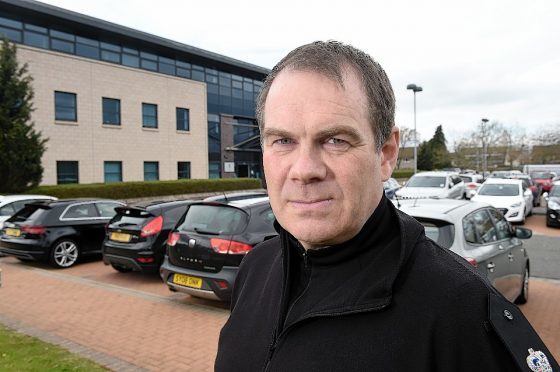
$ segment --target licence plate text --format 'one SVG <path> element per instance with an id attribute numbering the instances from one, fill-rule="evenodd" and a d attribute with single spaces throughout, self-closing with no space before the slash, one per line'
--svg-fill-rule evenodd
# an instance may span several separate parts
<path id="1" fill-rule="evenodd" d="M 184 286 L 200 289 L 202 286 L 203 280 L 200 278 L 175 273 L 173 277 L 173 283 L 178 284 Z"/>

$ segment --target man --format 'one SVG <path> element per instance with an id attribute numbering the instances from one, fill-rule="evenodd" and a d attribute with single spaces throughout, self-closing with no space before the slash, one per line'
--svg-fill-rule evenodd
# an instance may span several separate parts
<path id="1" fill-rule="evenodd" d="M 427 239 L 422 226 L 394 208 L 383 195 L 383 181 L 390 177 L 398 155 L 399 131 L 394 125 L 394 94 L 384 70 L 366 54 L 350 46 L 335 42 L 317 42 L 294 49 L 278 64 L 267 78 L 257 103 L 257 115 L 261 132 L 264 170 L 279 237 L 266 241 L 249 253 L 242 263 L 233 292 L 230 318 L 222 330 L 215 367 L 217 371 L 475 371 L 499 371 L 530 370 L 526 358 L 531 355 L 536 364 L 557 366 L 551 355 L 517 308 L 505 300 L 464 260 Z"/>

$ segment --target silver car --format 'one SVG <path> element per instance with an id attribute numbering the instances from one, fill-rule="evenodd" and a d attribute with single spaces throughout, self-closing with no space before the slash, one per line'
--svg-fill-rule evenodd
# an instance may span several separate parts
<path id="1" fill-rule="evenodd" d="M 392 201 L 397 207 L 417 220 L 424 225 L 426 234 L 431 239 L 461 256 L 478 269 L 481 274 L 485 275 L 498 291 L 511 301 L 520 304 L 526 303 L 528 299 L 530 264 L 528 255 L 521 239 L 529 239 L 532 235 L 532 230 L 520 227 L 513 227 L 497 209 L 485 203 L 462 200 L 442 200 L 420 199 L 418 200 L 399 200 Z"/>

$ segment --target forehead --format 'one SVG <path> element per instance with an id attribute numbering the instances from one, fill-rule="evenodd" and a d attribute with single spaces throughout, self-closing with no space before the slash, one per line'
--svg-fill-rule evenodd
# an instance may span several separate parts
<path id="1" fill-rule="evenodd" d="M 355 121 L 368 122 L 367 100 L 361 82 L 352 70 L 345 69 L 342 74 L 343 84 L 338 83 L 336 79 L 317 72 L 293 70 L 284 70 L 275 78 L 268 93 L 264 109 L 265 126 L 280 124 L 287 124 L 292 120 L 303 120 L 308 119 L 323 120 L 351 119 Z"/>

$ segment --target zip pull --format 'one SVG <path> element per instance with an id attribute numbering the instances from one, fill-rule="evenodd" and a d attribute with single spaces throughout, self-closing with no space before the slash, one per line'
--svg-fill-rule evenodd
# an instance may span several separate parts
<path id="1" fill-rule="evenodd" d="M 303 253 L 304 264 L 304 268 L 307 269 L 308 267 L 308 254 L 306 250 Z"/>

